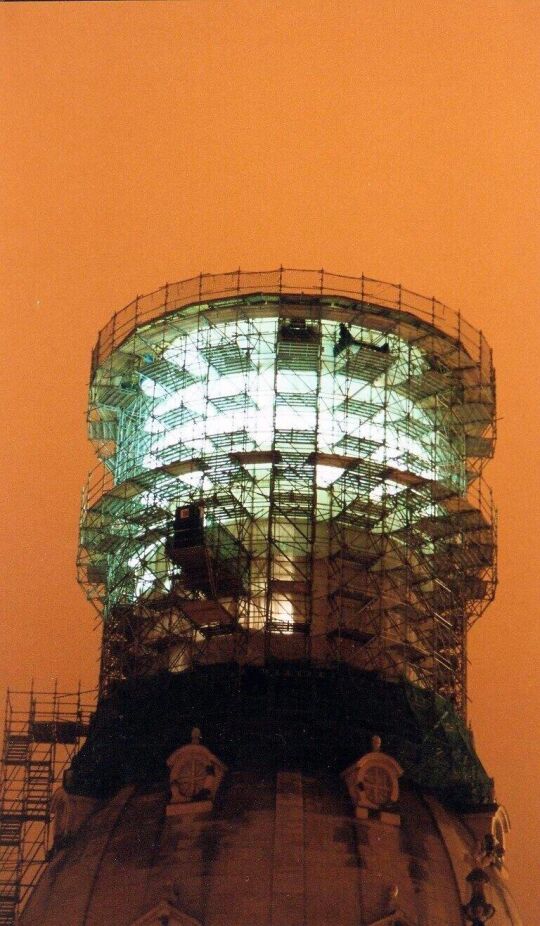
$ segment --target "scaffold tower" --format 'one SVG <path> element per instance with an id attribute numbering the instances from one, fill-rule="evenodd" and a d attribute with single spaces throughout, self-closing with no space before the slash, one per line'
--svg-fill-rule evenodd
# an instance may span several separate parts
<path id="1" fill-rule="evenodd" d="M 346 664 L 397 681 L 401 679 L 450 701 L 464 718 L 466 711 L 467 630 L 493 597 L 496 581 L 495 513 L 482 473 L 495 441 L 495 383 L 491 351 L 482 335 L 440 302 L 374 279 L 283 268 L 269 272 L 204 275 L 167 286 L 126 306 L 102 331 L 93 353 L 88 428 L 100 461 L 84 491 L 78 564 L 80 581 L 104 621 L 101 692 L 127 679 L 211 663 L 267 664 L 274 659 L 307 660 L 317 665 Z"/>
<path id="2" fill-rule="evenodd" d="M 438 301 L 374 279 L 280 268 L 267 272 L 200 275 L 135 299 L 101 331 L 92 358 L 87 426 L 99 460 L 83 492 L 78 559 L 78 578 L 103 622 L 100 682 L 95 713 L 88 725 L 80 697 L 71 712 L 53 696 L 52 722 L 38 713 L 33 695 L 20 729 L 10 702 L 6 734 L 4 802 L 0 830 L 8 866 L 1 926 L 11 926 L 26 898 L 17 926 L 133 926 L 184 922 L 197 926 L 398 926 L 523 925 L 505 885 L 508 816 L 478 755 L 467 719 L 467 634 L 496 591 L 496 518 L 483 474 L 495 442 L 495 380 L 491 352 L 482 334 Z M 60 766 L 60 743 L 69 765 L 51 799 L 52 782 Z M 43 858 L 50 860 L 30 893 Z"/>
<path id="3" fill-rule="evenodd" d="M 57 785 L 61 782 L 63 773 L 82 744 L 88 731 L 90 712 L 88 694 L 83 704 L 83 692 L 61 694 L 56 688 L 51 692 L 34 691 L 24 692 L 7 690 L 2 761 L 0 772 L 0 926 L 14 926 L 47 860 L 50 846 L 51 799 Z"/>

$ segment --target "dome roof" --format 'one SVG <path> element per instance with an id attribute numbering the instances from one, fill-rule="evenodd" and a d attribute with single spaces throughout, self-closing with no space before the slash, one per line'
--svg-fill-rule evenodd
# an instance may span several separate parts
<path id="1" fill-rule="evenodd" d="M 95 801 L 93 811 L 66 848 L 55 853 L 20 918 L 20 926 L 263 926 L 353 926 L 377 924 L 392 926 L 463 926 L 461 907 L 471 898 L 466 878 L 471 868 L 476 838 L 458 815 L 445 809 L 437 800 L 404 784 L 399 797 L 399 827 L 375 817 L 357 818 L 342 780 L 336 775 L 258 771 L 252 768 L 227 773 L 212 810 L 175 816 L 166 815 L 167 789 L 145 792 L 126 786 L 108 801 Z M 500 875 L 491 865 L 486 893 L 496 910 L 492 926 L 520 926 L 521 921 Z"/>

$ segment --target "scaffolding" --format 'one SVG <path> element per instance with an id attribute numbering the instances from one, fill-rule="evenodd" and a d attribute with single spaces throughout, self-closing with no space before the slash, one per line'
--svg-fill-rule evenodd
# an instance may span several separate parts
<path id="1" fill-rule="evenodd" d="M 450 700 L 466 716 L 466 632 L 494 595 L 496 580 L 495 513 L 482 473 L 495 441 L 495 384 L 491 352 L 483 336 L 443 304 L 381 281 L 282 268 L 272 272 L 207 275 L 167 286 L 128 305 L 103 329 L 93 352 L 88 431 L 101 462 L 90 476 L 83 499 L 78 565 L 80 582 L 105 621 L 100 689 L 127 678 L 204 663 L 235 661 L 260 665 L 270 659 L 307 659 L 320 663 L 344 662 L 394 680 L 402 678 Z M 175 544 L 181 512 L 199 512 L 199 521 Z"/>
<path id="2" fill-rule="evenodd" d="M 51 842 L 51 800 L 53 793 L 62 780 L 62 775 L 87 736 L 90 710 L 83 702 L 81 691 L 71 694 L 59 693 L 56 686 L 52 692 L 32 691 L 28 692 L 8 691 L 6 699 L 3 748 L 0 772 L 0 926 L 15 926 L 17 918 L 48 859 Z"/>

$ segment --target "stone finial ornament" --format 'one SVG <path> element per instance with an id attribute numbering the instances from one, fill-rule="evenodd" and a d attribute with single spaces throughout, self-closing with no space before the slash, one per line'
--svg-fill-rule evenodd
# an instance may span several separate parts
<path id="1" fill-rule="evenodd" d="M 404 772 L 395 759 L 381 751 L 382 743 L 381 738 L 375 735 L 372 739 L 372 751 L 367 753 L 342 773 L 355 808 L 356 817 L 361 818 L 375 817 L 388 824 L 399 825 L 400 819 L 395 806 L 399 797 L 399 779 Z"/>
<path id="2" fill-rule="evenodd" d="M 201 743 L 201 730 L 194 728 L 191 735 L 191 743 L 176 749 L 166 761 L 170 771 L 170 782 L 171 798 L 167 808 L 167 815 L 171 816 L 208 810 L 212 808 L 215 796 L 226 770 L 226 766 Z"/>
<path id="3" fill-rule="evenodd" d="M 471 886 L 471 898 L 467 904 L 462 907 L 463 912 L 467 920 L 474 926 L 483 926 L 487 921 L 493 917 L 495 913 L 495 909 L 491 904 L 487 902 L 485 895 L 485 884 L 489 882 L 489 878 L 483 869 L 478 867 L 472 869 L 466 879 Z"/>

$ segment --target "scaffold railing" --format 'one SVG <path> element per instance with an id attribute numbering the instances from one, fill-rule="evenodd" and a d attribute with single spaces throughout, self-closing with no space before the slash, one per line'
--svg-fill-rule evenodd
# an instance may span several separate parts
<path id="1" fill-rule="evenodd" d="M 239 270 L 222 274 L 203 274 L 163 286 L 151 293 L 139 296 L 115 314 L 99 333 L 92 355 L 92 375 L 102 362 L 140 326 L 196 303 L 250 293 L 299 293 L 316 296 L 340 296 L 415 316 L 459 342 L 474 362 L 480 364 L 485 381 L 489 381 L 492 364 L 492 352 L 483 334 L 465 321 L 460 312 L 452 309 L 433 297 L 426 297 L 396 284 L 378 280 L 362 275 L 358 277 L 331 273 L 324 270 L 280 268 L 275 270 L 251 272 Z"/>

